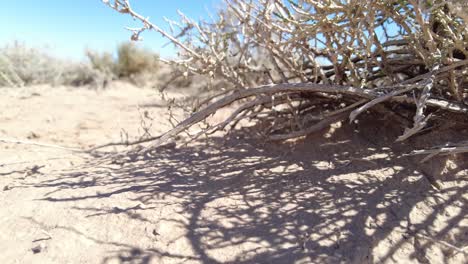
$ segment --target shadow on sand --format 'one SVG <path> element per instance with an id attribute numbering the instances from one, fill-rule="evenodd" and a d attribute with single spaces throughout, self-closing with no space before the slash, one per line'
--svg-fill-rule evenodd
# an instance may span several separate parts
<path id="1" fill-rule="evenodd" d="M 94 239 L 97 243 L 114 245 L 119 249 L 109 252 L 103 263 L 114 261 L 125 263 L 194 263 L 372 263 L 412 261 L 418 263 L 463 261 L 468 256 L 459 250 L 468 242 L 466 168 L 456 166 L 442 180 L 443 190 L 435 190 L 420 173 L 415 161 L 399 156 L 410 148 L 402 145 L 393 149 L 386 148 L 394 135 L 385 134 L 385 126 L 365 133 L 353 133 L 354 128 L 345 125 L 329 137 L 315 136 L 294 145 L 261 144 L 232 136 L 228 138 L 214 138 L 188 146 L 171 149 L 160 149 L 138 155 L 117 157 L 111 161 L 96 160 L 83 167 L 59 175 L 55 178 L 35 184 L 34 188 L 53 188 L 42 200 L 52 203 L 69 203 L 74 210 L 80 210 L 87 218 L 122 216 L 135 222 L 134 229 L 140 225 L 154 227 L 148 232 L 155 237 L 152 243 L 144 245 L 122 241 L 114 242 L 99 238 L 70 227 L 61 227 Z M 135 204 L 130 206 L 112 205 L 116 200 Z M 100 202 L 110 206 L 91 206 Z M 87 201 L 86 206 L 80 205 L 80 201 Z"/>

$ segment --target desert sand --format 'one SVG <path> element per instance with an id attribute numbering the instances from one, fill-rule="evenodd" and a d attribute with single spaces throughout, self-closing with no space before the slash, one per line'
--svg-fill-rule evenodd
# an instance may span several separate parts
<path id="1" fill-rule="evenodd" d="M 0 263 L 468 263 L 468 157 L 464 155 L 436 158 L 424 164 L 419 164 L 420 157 L 401 156 L 413 148 L 453 140 L 468 132 L 453 128 L 436 135 L 428 133 L 402 144 L 392 143 L 403 129 L 394 127 L 384 119 L 366 122 L 365 118 L 358 124 L 336 124 L 332 129 L 295 142 L 267 144 L 250 136 L 249 130 L 242 129 L 225 137 L 217 135 L 190 143 L 149 150 L 139 154 L 96 157 L 67 150 L 24 144 L 0 143 Z M 117 84 L 105 90 L 42 86 L 0 89 L 0 138 L 19 139 L 84 149 L 97 145 L 129 138 L 134 139 L 146 132 L 156 135 L 170 128 L 164 101 L 152 90 Z M 180 92 L 170 92 L 174 96 L 181 96 Z"/>

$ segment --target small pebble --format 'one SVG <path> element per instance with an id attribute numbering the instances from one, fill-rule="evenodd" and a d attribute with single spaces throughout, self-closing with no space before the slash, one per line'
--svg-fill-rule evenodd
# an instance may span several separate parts
<path id="1" fill-rule="evenodd" d="M 43 252 L 41 251 L 45 248 L 44 247 L 41 243 L 41 245 L 38 245 L 32 248 L 31 249 L 34 254 L 39 254 L 37 253 Z"/>
<path id="2" fill-rule="evenodd" d="M 155 236 L 159 236 L 160 234 L 155 230 L 157 229 L 153 229 L 152 234 Z"/>

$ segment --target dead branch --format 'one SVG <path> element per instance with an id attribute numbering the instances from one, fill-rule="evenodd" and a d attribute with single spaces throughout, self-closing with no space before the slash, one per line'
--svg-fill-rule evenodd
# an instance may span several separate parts
<path id="1" fill-rule="evenodd" d="M 331 116 L 305 129 L 285 134 L 278 134 L 269 136 L 268 139 L 272 141 L 284 140 L 302 137 L 314 133 L 318 132 L 328 127 L 334 123 L 341 121 L 347 118 L 349 114 L 349 112 L 344 112 L 346 113 L 342 113 Z"/>
<path id="2" fill-rule="evenodd" d="M 429 149 L 423 150 L 415 150 L 410 153 L 405 155 L 429 155 L 420 162 L 425 162 L 434 157 L 438 155 L 450 155 L 454 154 L 467 153 L 468 151 L 468 141 L 464 141 L 456 144 L 447 144 L 444 146 L 437 147 Z"/>
<path id="3" fill-rule="evenodd" d="M 417 109 L 416 113 L 413 119 L 414 121 L 414 127 L 405 129 L 404 134 L 399 137 L 396 141 L 399 142 L 403 141 L 416 134 L 420 131 L 426 126 L 427 122 L 431 116 L 431 115 L 424 116 L 424 111 L 427 105 L 427 101 L 431 95 L 431 91 L 434 86 L 435 79 L 435 75 L 432 75 L 428 82 L 425 86 L 419 99 L 415 101 Z M 437 64 L 432 72 L 437 71 L 439 66 Z"/>
<path id="4" fill-rule="evenodd" d="M 353 111 L 350 115 L 350 122 L 354 121 L 358 115 L 372 107 L 378 104 L 391 99 L 391 98 L 401 94 L 406 93 L 410 91 L 421 87 L 424 84 L 418 84 L 416 85 L 411 85 L 403 89 L 397 90 L 395 90 L 385 95 L 380 96 L 376 98 L 362 106 Z"/>

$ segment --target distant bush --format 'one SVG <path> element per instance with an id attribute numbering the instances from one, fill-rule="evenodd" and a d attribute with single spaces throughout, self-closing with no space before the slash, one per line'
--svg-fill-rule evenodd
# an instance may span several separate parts
<path id="1" fill-rule="evenodd" d="M 151 51 L 137 47 L 134 43 L 127 42 L 119 45 L 117 52 L 117 66 L 116 68 L 117 74 L 120 78 L 125 77 L 132 77 L 140 74 L 151 73 L 155 74 L 159 68 L 158 59 L 159 61 L 159 56 Z"/>
<path id="2" fill-rule="evenodd" d="M 56 77 L 60 72 L 59 62 L 54 59 L 43 51 L 36 49 L 27 47 L 19 42 L 14 42 L 13 44 L 9 44 L 4 47 L 0 48 L 0 85 L 5 86 L 19 86 L 42 83 L 50 83 L 55 82 Z"/>
<path id="3" fill-rule="evenodd" d="M 48 54 L 44 49 L 32 48 L 20 42 L 14 42 L 0 48 L 0 87 L 4 86 L 17 87 L 39 84 L 64 85 L 80 86 L 85 85 L 102 85 L 107 81 L 119 78 L 127 80 L 141 86 L 156 82 L 159 78 L 158 71 L 159 67 L 158 62 L 159 56 L 151 51 L 139 47 L 132 43 L 123 43 L 118 46 L 116 58 L 109 52 L 99 52 L 87 50 L 85 54 L 88 60 L 85 62 L 73 62 L 60 59 Z"/>
<path id="4" fill-rule="evenodd" d="M 113 57 L 111 53 L 106 52 L 102 53 L 90 50 L 86 51 L 86 55 L 92 68 L 102 73 L 108 77 L 114 79 L 114 78 L 125 79 L 139 85 L 145 85 L 153 79 L 158 79 L 159 62 L 159 56 L 147 49 L 141 48 L 130 42 L 126 42 L 119 45 L 117 49 L 117 56 Z"/>
<path id="5" fill-rule="evenodd" d="M 111 53 L 107 52 L 101 53 L 89 50 L 86 50 L 86 55 L 92 68 L 100 72 L 105 73 L 109 75 L 115 75 L 116 73 L 116 66 L 117 68 L 116 62 Z"/>
<path id="6" fill-rule="evenodd" d="M 91 85 L 95 87 L 99 87 L 103 86 L 105 82 L 109 79 L 109 76 L 93 68 L 87 63 L 76 63 L 68 66 L 66 70 L 62 72 L 60 80 L 61 80 L 60 84 L 65 85 L 76 86 L 80 86 Z"/>
<path id="7" fill-rule="evenodd" d="M 13 42 L 12 44 L 8 44 L 0 48 L 0 86 L 18 87 L 39 84 L 64 85 L 83 85 L 96 83 L 101 74 L 85 64 L 62 60 L 52 56 L 42 49 L 29 47 L 22 43 L 18 42 Z"/>

